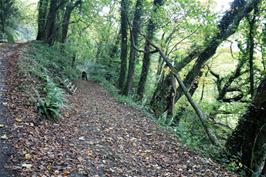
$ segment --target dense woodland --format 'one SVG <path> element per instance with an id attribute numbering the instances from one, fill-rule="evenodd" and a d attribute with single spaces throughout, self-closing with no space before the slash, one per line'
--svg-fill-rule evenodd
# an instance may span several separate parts
<path id="1" fill-rule="evenodd" d="M 34 2 L 30 2 L 15 0 L 1 0 L 0 7 L 0 41 L 9 43 L 16 42 L 28 42 L 34 45 L 44 45 L 57 50 L 67 56 L 68 67 L 64 65 L 64 70 L 72 81 L 82 78 L 98 82 L 120 101 L 142 110 L 159 124 L 175 134 L 185 144 L 222 164 L 229 169 L 244 176 L 266 176 L 266 0 L 232 0 L 228 9 L 216 11 L 218 1 L 210 0 L 104 0 L 87 1 L 83 0 L 41 0 Z M 59 116 L 61 106 L 48 107 L 45 99 L 37 109 L 48 118 Z M 46 82 L 55 82 L 56 78 L 50 77 Z M 55 102 L 59 101 L 51 98 Z"/>

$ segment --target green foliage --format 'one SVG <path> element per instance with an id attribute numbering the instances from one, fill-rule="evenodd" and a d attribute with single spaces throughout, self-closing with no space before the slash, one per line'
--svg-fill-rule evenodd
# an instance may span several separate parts
<path id="1" fill-rule="evenodd" d="M 26 46 L 25 56 L 29 61 L 27 61 L 33 64 L 31 65 L 26 67 L 28 71 L 34 74 L 38 77 L 42 78 L 43 76 L 44 71 L 47 71 L 47 74 L 52 78 L 56 76 L 64 78 L 65 77 L 66 77 L 72 80 L 78 78 L 79 74 L 79 71 L 75 68 L 72 67 L 72 55 L 67 53 L 67 51 L 63 52 L 61 51 L 60 47 L 55 46 L 53 47 L 49 47 L 46 45 L 41 43 L 35 42 Z"/>
<path id="2" fill-rule="evenodd" d="M 16 6 L 19 7 L 19 21 L 16 21 L 16 31 L 17 35 L 16 36 L 16 40 L 21 41 L 30 41 L 35 39 L 36 38 L 37 16 L 37 8 L 36 10 L 37 4 L 39 2 L 35 1 L 17 0 L 16 1 Z"/>
<path id="3" fill-rule="evenodd" d="M 14 38 L 16 27 L 17 27 L 16 24 L 18 20 L 19 15 L 18 8 L 17 8 L 14 0 L 1 0 L 0 7 L 0 40 L 4 41 L 13 42 L 14 42 Z"/>
<path id="4" fill-rule="evenodd" d="M 24 47 L 21 60 L 19 62 L 20 70 L 25 74 L 31 76 L 34 83 L 32 88 L 31 89 L 28 94 L 33 96 L 31 96 L 36 105 L 39 112 L 45 118 L 51 120 L 57 120 L 60 116 L 60 110 L 66 106 L 65 93 L 59 86 L 60 83 L 57 82 L 57 77 L 74 79 L 78 77 L 79 71 L 76 69 L 71 67 L 72 58 L 65 53 L 56 47 L 49 47 L 41 43 L 30 43 Z"/>
<path id="5" fill-rule="evenodd" d="M 184 114 L 180 117 L 179 117 L 181 120 L 177 126 L 175 127 L 175 131 L 176 133 L 184 143 L 189 145 L 191 148 L 199 150 L 202 152 L 208 152 L 209 148 L 206 147 L 211 147 L 209 140 L 202 127 L 201 123 L 196 115 L 193 111 L 194 110 L 184 110 L 183 113 Z"/>
<path id="6" fill-rule="evenodd" d="M 46 119 L 53 120 L 57 120 L 60 116 L 60 110 L 65 107 L 66 100 L 64 99 L 65 94 L 63 91 L 63 90 L 56 86 L 56 84 L 48 77 L 50 76 L 46 76 L 46 84 L 43 90 L 45 95 L 44 99 L 40 97 L 37 104 L 37 109 L 41 115 L 43 115 Z"/>

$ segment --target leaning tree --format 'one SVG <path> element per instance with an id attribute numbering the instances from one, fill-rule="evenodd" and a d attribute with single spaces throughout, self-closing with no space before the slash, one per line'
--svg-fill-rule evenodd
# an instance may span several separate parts
<path id="1" fill-rule="evenodd" d="M 175 64 L 175 68 L 177 72 L 181 71 L 182 69 L 194 60 L 196 62 L 185 77 L 184 82 L 185 86 L 190 90 L 195 82 L 197 78 L 200 74 L 203 67 L 209 59 L 211 59 L 214 55 L 219 46 L 227 39 L 236 32 L 240 22 L 251 12 L 257 7 L 261 0 L 254 0 L 250 1 L 240 0 L 234 0 L 231 5 L 231 7 L 224 15 L 221 19 L 217 27 L 219 29 L 216 33 L 211 39 L 207 41 L 203 47 L 202 46 L 194 47 L 195 49 L 188 53 L 188 54 L 182 61 Z M 151 102 L 151 106 L 153 110 L 157 110 L 157 104 L 160 104 L 160 100 L 165 98 L 166 96 L 160 93 L 163 88 L 159 88 L 154 95 L 153 99 Z M 183 90 L 180 86 L 172 96 L 176 103 L 180 99 L 183 94 Z M 164 105 L 163 111 L 167 111 L 169 113 L 168 109 L 169 105 Z M 164 84 L 160 84 L 159 87 Z"/>

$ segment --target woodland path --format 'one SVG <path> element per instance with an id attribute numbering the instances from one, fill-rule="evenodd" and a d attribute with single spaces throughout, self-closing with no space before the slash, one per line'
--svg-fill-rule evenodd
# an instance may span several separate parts
<path id="1" fill-rule="evenodd" d="M 6 107 L 5 90 L 6 92 L 6 79 L 5 79 L 8 75 L 8 63 L 9 65 L 7 58 L 16 57 L 15 50 L 14 50 L 17 46 L 16 44 L 12 45 L 0 44 L 0 128 L 0 134 L 1 138 L 0 143 L 0 177 L 16 176 L 12 173 L 12 171 L 5 168 L 8 164 L 9 157 L 14 153 L 8 139 L 9 134 L 11 125 L 9 117 L 9 113 Z"/>
<path id="2" fill-rule="evenodd" d="M 82 152 L 83 161 L 87 171 L 92 175 L 105 176 L 137 176 L 148 177 L 163 176 L 167 177 L 188 176 L 232 176 L 232 174 L 227 174 L 227 172 L 209 159 L 205 159 L 181 145 L 175 137 L 148 118 L 141 112 L 124 104 L 119 104 L 104 90 L 96 83 L 90 81 L 77 81 L 79 91 L 76 96 L 72 97 L 72 101 L 81 113 L 76 118 L 81 119 L 82 123 L 78 129 L 84 139 L 79 145 L 84 148 Z"/>
<path id="3" fill-rule="evenodd" d="M 60 177 L 64 176 L 77 177 L 134 177 L 178 177 L 193 176 L 218 177 L 235 176 L 211 160 L 204 158 L 180 144 L 177 138 L 162 128 L 150 119 L 146 117 L 143 113 L 124 104 L 117 103 L 103 88 L 96 83 L 91 81 L 77 81 L 78 91 L 73 95 L 69 95 L 68 98 L 69 107 L 65 109 L 62 118 L 57 122 L 41 121 L 37 121 L 35 108 L 28 103 L 26 94 L 22 92 L 21 85 L 31 86 L 35 82 L 16 72 L 17 66 L 19 55 L 17 59 L 12 58 L 9 68 L 10 74 L 8 78 L 6 78 L 8 87 L 7 91 L 8 103 L 8 108 L 12 121 L 10 125 L 12 125 L 10 139 L 13 145 L 16 149 L 16 153 L 10 157 L 12 164 L 9 168 L 21 174 L 19 176 L 40 177 Z"/>

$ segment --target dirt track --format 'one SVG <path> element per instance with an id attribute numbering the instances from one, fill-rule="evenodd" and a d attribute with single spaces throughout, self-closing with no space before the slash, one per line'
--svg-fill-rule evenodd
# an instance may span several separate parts
<path id="1" fill-rule="evenodd" d="M 10 156 L 15 152 L 10 144 L 9 140 L 11 124 L 9 112 L 6 107 L 8 103 L 6 102 L 5 93 L 7 88 L 6 81 L 6 77 L 8 77 L 9 73 L 8 69 L 9 67 L 9 63 L 8 58 L 10 58 L 14 56 L 15 55 L 14 50 L 17 46 L 16 44 L 1 44 L 0 42 L 0 125 L 0 134 L 1 138 L 0 143 L 0 177 L 4 177 L 15 176 L 12 171 L 6 168 L 9 164 L 9 160 Z"/>

